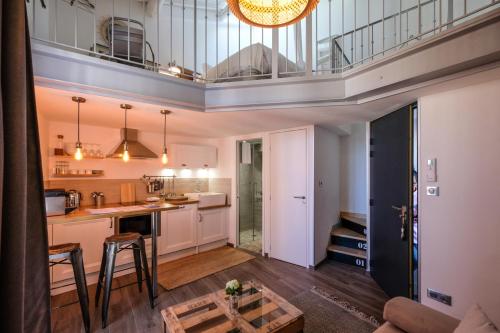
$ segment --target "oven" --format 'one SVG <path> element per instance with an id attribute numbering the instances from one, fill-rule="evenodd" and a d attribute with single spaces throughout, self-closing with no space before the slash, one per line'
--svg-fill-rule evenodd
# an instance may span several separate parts
<path id="1" fill-rule="evenodd" d="M 151 214 L 147 214 L 143 215 L 139 215 L 118 218 L 117 223 L 115 223 L 115 234 L 125 233 L 130 232 L 135 232 L 141 234 L 145 238 L 151 238 L 152 225 L 151 220 Z M 160 228 L 160 223 L 158 223 L 158 236 L 161 235 Z"/>

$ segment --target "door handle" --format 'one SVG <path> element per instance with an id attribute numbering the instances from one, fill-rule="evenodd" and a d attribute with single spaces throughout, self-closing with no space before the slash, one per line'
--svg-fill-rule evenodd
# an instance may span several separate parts
<path id="1" fill-rule="evenodd" d="M 306 196 L 295 196 L 292 198 L 299 199 L 305 200 L 306 198 Z"/>
<path id="2" fill-rule="evenodd" d="M 406 223 L 407 215 L 407 207 L 404 205 L 400 206 L 402 207 L 392 206 L 392 209 L 399 211 L 399 217 L 401 220 L 401 240 L 404 240 L 406 236 L 406 231 L 407 221 Z"/>

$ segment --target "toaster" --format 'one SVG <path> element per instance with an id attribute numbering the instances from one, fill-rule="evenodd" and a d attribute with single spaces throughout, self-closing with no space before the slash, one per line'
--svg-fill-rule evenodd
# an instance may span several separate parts
<path id="1" fill-rule="evenodd" d="M 65 215 L 66 211 L 66 194 L 64 189 L 46 189 L 44 195 L 45 193 L 45 203 L 47 217 L 48 216 Z"/>

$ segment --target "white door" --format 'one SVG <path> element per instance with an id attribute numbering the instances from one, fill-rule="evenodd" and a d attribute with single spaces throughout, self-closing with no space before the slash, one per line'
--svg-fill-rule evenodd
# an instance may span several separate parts
<path id="1" fill-rule="evenodd" d="M 271 150 L 270 154 L 271 216 L 271 257 L 301 266 L 307 266 L 307 139 L 306 130 L 304 129 L 270 134 L 270 141 Z"/>

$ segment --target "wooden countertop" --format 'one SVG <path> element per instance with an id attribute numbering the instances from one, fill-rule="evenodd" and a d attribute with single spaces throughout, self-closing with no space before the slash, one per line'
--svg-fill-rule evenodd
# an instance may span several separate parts
<path id="1" fill-rule="evenodd" d="M 138 203 L 133 206 L 138 208 L 127 212 L 126 211 L 106 212 L 94 214 L 88 211 L 88 209 L 97 209 L 93 206 L 83 206 L 76 210 L 66 215 L 54 216 L 48 217 L 47 220 L 48 225 L 69 223 L 74 222 L 91 220 L 104 218 L 121 217 L 134 216 L 140 214 L 145 214 L 160 211 L 174 210 L 178 209 L 178 205 L 174 205 L 170 203 L 162 202 L 160 203 L 154 203 L 157 207 L 150 208 L 145 206 L 149 203 Z M 107 204 L 100 207 L 99 209 L 112 208 L 120 208 L 132 205 Z"/>
<path id="2" fill-rule="evenodd" d="M 122 217 L 135 216 L 139 214 L 146 214 L 158 211 L 176 210 L 182 205 L 197 204 L 199 200 L 191 200 L 187 200 L 160 202 L 154 202 L 150 203 L 146 202 L 140 202 L 129 205 L 122 205 L 118 203 L 112 204 L 105 204 L 98 209 L 115 208 L 119 208 L 133 206 L 137 208 L 129 211 L 122 211 L 97 213 L 92 213 L 88 210 L 97 209 L 95 206 L 83 206 L 66 215 L 55 216 L 47 217 L 47 221 L 48 225 L 69 223 L 83 221 L 105 218 Z M 203 210 L 219 208 L 230 207 L 230 205 L 222 205 L 220 206 L 203 207 L 198 210 Z M 145 207 L 147 205 L 155 205 L 159 207 L 152 207 L 154 208 Z"/>

